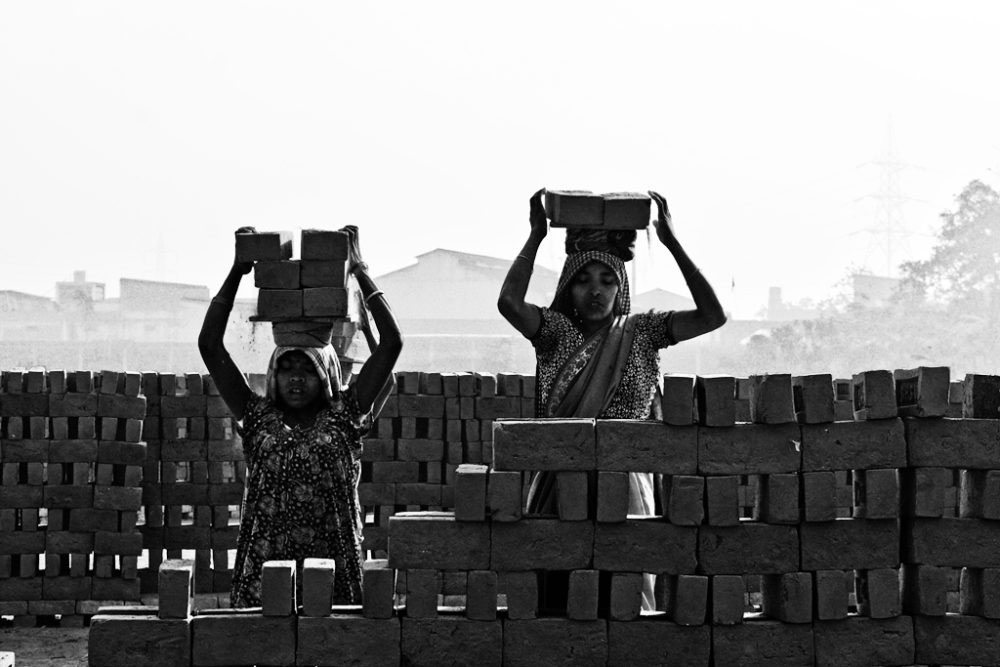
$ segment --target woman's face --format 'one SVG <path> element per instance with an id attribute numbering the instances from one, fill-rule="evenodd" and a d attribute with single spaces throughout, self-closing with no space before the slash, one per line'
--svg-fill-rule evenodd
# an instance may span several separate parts
<path id="1" fill-rule="evenodd" d="M 317 370 L 310 357 L 300 351 L 291 351 L 282 355 L 278 360 L 275 375 L 278 395 L 282 402 L 290 409 L 302 409 L 311 405 L 322 397 L 323 387 Z"/>
<path id="2" fill-rule="evenodd" d="M 585 322 L 597 322 L 605 320 L 612 315 L 619 288 L 617 277 L 607 266 L 597 262 L 591 262 L 578 271 L 571 281 L 570 292 L 573 305 L 579 317 Z"/>

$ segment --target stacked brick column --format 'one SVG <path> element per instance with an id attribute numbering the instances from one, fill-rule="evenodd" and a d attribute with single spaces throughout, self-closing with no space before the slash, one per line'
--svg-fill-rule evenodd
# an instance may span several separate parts
<path id="1" fill-rule="evenodd" d="M 142 550 L 142 537 L 135 526 L 141 503 L 142 466 L 147 452 L 141 436 L 146 408 L 140 374 L 105 371 L 95 377 L 91 372 L 5 372 L 0 404 L 3 421 L 0 461 L 3 469 L 0 498 L 0 610 L 24 623 L 33 623 L 36 616 L 60 616 L 67 622 L 93 613 L 101 601 L 139 600 L 138 560 Z"/>

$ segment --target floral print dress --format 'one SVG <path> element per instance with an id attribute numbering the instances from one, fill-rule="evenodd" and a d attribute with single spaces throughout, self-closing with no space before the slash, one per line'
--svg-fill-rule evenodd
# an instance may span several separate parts
<path id="1" fill-rule="evenodd" d="M 368 415 L 361 415 L 353 391 L 349 389 L 336 395 L 337 404 L 323 408 L 311 425 L 290 427 L 284 423 L 281 412 L 270 398 L 255 396 L 248 401 L 242 425 L 237 429 L 242 438 L 247 465 L 247 475 L 233 576 L 231 602 L 232 607 L 261 606 L 261 566 L 268 560 L 296 560 L 300 567 L 305 557 L 335 559 L 334 601 L 338 604 L 360 604 L 361 598 L 362 529 L 363 524 L 357 490 L 361 467 L 362 437 L 371 425 Z"/>

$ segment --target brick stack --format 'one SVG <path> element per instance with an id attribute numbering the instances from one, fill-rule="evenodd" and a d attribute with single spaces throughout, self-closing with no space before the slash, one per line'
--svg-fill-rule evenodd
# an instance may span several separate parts
<path id="1" fill-rule="evenodd" d="M 545 193 L 545 208 L 552 227 L 577 228 L 597 228 L 607 230 L 636 230 L 648 227 L 650 218 L 651 199 L 646 194 L 629 192 L 598 194 L 582 190 L 550 190 Z"/>
<path id="2" fill-rule="evenodd" d="M 300 259 L 292 260 L 292 240 L 290 232 L 261 232 L 236 235 L 236 255 L 240 261 L 254 262 L 255 285 L 259 288 L 256 321 L 271 321 L 276 344 L 312 347 L 333 343 L 339 354 L 344 355 L 356 332 L 357 304 L 348 287 L 348 237 L 345 232 L 308 229 L 301 232 Z"/>
<path id="3" fill-rule="evenodd" d="M 184 375 L 162 374 L 155 378 L 159 391 L 156 407 L 159 430 L 156 446 L 158 457 L 147 462 L 145 491 L 148 503 L 144 535 L 149 554 L 149 568 L 144 576 L 151 582 L 165 551 L 168 559 L 179 559 L 192 550 L 198 593 L 228 593 L 231 580 L 230 551 L 235 549 L 245 470 L 242 447 L 234 431 L 230 413 L 215 387 L 210 376 L 191 373 Z"/>
<path id="4" fill-rule="evenodd" d="M 373 431 L 365 441 L 359 495 L 366 516 L 365 547 L 375 557 L 385 557 L 388 520 L 396 511 L 434 511 L 453 507 L 455 471 L 460 464 L 490 462 L 492 458 L 492 420 L 534 414 L 534 378 L 513 374 L 494 374 L 469 372 L 433 373 L 400 371 L 396 373 L 396 389 L 377 418 Z"/>
<path id="5" fill-rule="evenodd" d="M 908 488 L 902 544 L 904 567 L 903 608 L 913 615 L 916 644 L 916 662 L 932 664 L 996 664 L 1000 650 L 1000 508 L 1000 376 L 966 375 L 962 389 L 962 419 L 936 418 L 905 420 L 909 459 Z M 933 401 L 933 409 L 925 417 L 939 417 L 949 410 L 947 374 L 941 372 L 931 385 L 925 373 L 918 400 Z M 954 511 L 956 503 L 948 495 L 949 485 L 958 477 L 958 515 Z"/>
<path id="6" fill-rule="evenodd" d="M 91 372 L 4 372 L 0 409 L 3 415 L 3 438 L 0 449 L 3 477 L 0 487 L 0 522 L 4 523 L 0 543 L 0 609 L 29 625 L 39 616 L 59 616 L 66 622 L 82 623 L 82 617 L 93 613 L 101 601 L 139 600 L 138 558 L 142 550 L 142 537 L 136 527 L 141 501 L 142 465 L 146 456 L 146 445 L 142 438 L 145 402 L 139 374 L 104 371 L 95 377 Z"/>

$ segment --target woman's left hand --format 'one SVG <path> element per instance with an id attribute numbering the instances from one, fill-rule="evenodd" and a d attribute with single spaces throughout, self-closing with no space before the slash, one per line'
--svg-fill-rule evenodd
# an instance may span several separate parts
<path id="1" fill-rule="evenodd" d="M 354 273 L 359 267 L 367 269 L 367 265 L 362 258 L 359 241 L 359 232 L 357 226 L 350 225 L 344 227 L 339 230 L 345 232 L 348 236 L 348 273 Z"/>
<path id="2" fill-rule="evenodd" d="M 673 229 L 671 215 L 666 201 L 664 197 L 655 191 L 648 191 L 648 193 L 657 206 L 658 214 L 654 224 L 658 237 L 663 244 L 668 246 L 678 241 Z"/>

